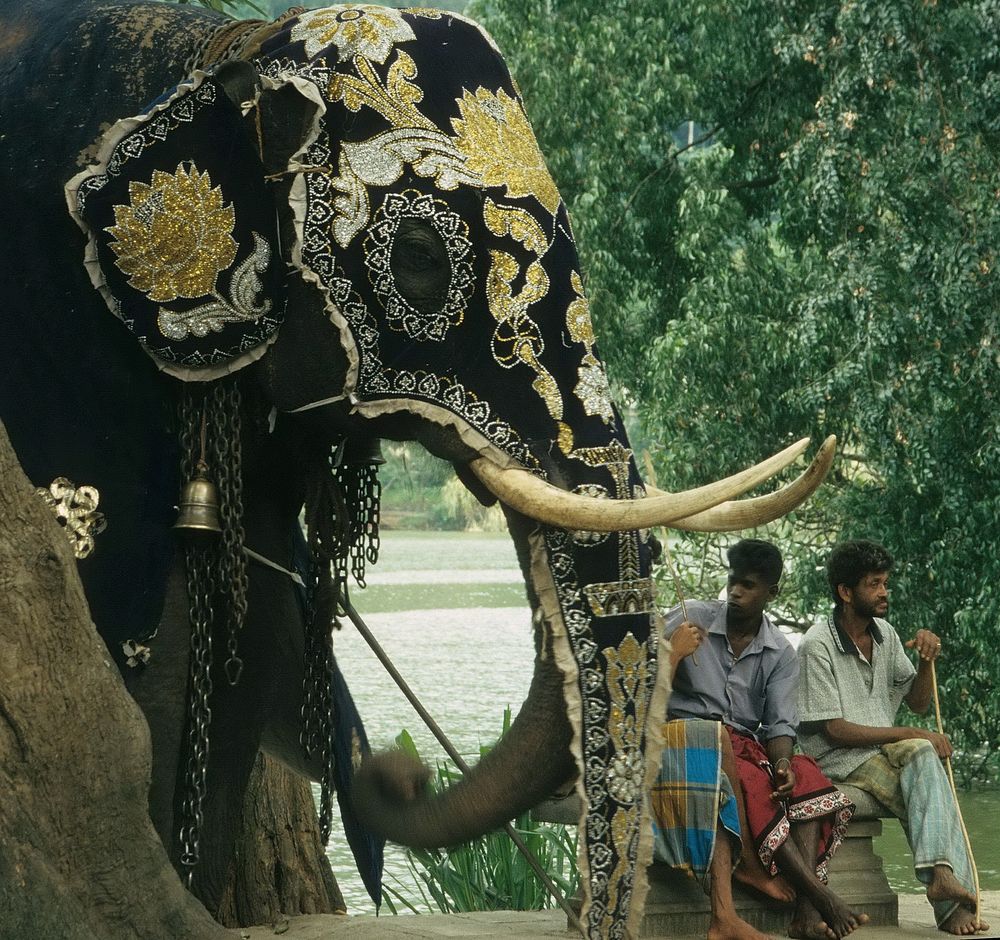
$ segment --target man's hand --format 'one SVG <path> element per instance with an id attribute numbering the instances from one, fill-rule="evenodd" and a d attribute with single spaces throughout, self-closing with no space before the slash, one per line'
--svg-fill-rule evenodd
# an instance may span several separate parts
<path id="1" fill-rule="evenodd" d="M 777 801 L 787 800 L 792 796 L 796 780 L 795 776 L 788 758 L 781 758 L 775 763 L 774 772 L 775 789 L 770 795 L 772 800 Z"/>
<path id="2" fill-rule="evenodd" d="M 703 639 L 703 632 L 694 622 L 686 621 L 681 623 L 670 637 L 672 651 L 671 658 L 675 664 L 695 652 L 699 647 Z"/>
<path id="3" fill-rule="evenodd" d="M 931 742 L 935 749 L 940 759 L 951 758 L 953 752 L 953 748 L 948 737 L 944 734 L 926 730 L 913 728 L 913 736 L 925 739 Z"/>
<path id="4" fill-rule="evenodd" d="M 929 630 L 922 629 L 917 631 L 915 637 L 904 644 L 909 649 L 916 649 L 921 659 L 925 661 L 932 662 L 940 656 L 942 647 L 939 637 Z"/>

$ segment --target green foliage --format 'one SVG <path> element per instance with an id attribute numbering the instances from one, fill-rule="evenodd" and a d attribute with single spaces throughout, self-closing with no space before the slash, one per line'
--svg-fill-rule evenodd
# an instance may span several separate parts
<path id="1" fill-rule="evenodd" d="M 506 531 L 506 520 L 499 506 L 485 507 L 459 481 L 451 464 L 428 453 L 421 445 L 409 442 L 387 442 L 382 443 L 386 461 L 379 473 L 383 491 L 382 506 L 383 519 L 393 528 L 488 532 Z"/>
<path id="2" fill-rule="evenodd" d="M 573 218 L 599 337 L 613 381 L 646 421 L 660 485 L 671 489 L 700 484 L 753 462 L 800 436 L 838 434 L 840 455 L 829 485 L 800 512 L 761 533 L 785 547 L 792 566 L 783 602 L 788 619 L 804 626 L 828 607 L 822 564 L 830 544 L 838 538 L 864 536 L 885 542 L 899 559 L 892 617 L 905 637 L 924 627 L 943 635 L 946 652 L 939 669 L 945 726 L 960 747 L 990 751 L 1000 742 L 1000 558 L 992 546 L 1000 509 L 998 249 L 1000 230 L 1000 3 L 893 0 L 796 0 L 748 5 L 670 0 L 481 0 L 469 10 L 484 21 L 511 60 L 541 143 Z M 683 580 L 693 592 L 710 587 L 727 537 L 686 537 L 678 551 Z M 695 145 L 675 133 L 691 120 Z"/>
<path id="3" fill-rule="evenodd" d="M 473 842 L 443 850 L 407 850 L 408 861 L 415 880 L 422 887 L 420 901 L 408 898 L 398 888 L 384 887 L 383 900 L 390 912 L 396 914 L 401 906 L 417 914 L 421 911 L 451 913 L 498 910 L 538 910 L 555 906 L 554 900 L 505 832 L 497 831 Z M 576 833 L 563 825 L 536 823 L 528 813 L 515 820 L 514 827 L 565 897 L 574 896 L 578 886 Z M 462 776 L 451 764 L 438 763 L 431 786 L 435 791 L 450 786 Z M 396 739 L 397 746 L 420 759 L 410 735 L 404 730 Z M 511 714 L 509 708 L 504 711 L 503 735 L 510 729 Z M 491 748 L 482 747 L 482 755 Z"/>

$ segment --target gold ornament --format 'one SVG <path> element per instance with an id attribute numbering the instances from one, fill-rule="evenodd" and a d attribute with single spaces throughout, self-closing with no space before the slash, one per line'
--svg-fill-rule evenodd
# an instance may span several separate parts
<path id="1" fill-rule="evenodd" d="M 94 549 L 94 536 L 105 530 L 107 523 L 103 514 L 96 511 L 100 497 L 97 489 L 92 486 L 77 486 L 65 477 L 57 477 L 48 488 L 40 487 L 35 490 L 54 513 L 59 523 L 64 529 L 77 559 L 86 558 Z"/>
<path id="2" fill-rule="evenodd" d="M 465 156 L 467 169 L 481 176 L 484 186 L 505 186 L 509 196 L 514 198 L 533 196 L 550 214 L 555 215 L 561 198 L 549 172 L 521 103 L 501 89 L 494 93 L 481 86 L 474 95 L 467 90 L 458 104 L 462 119 L 451 120 L 457 136 L 454 141 Z"/>
<path id="3" fill-rule="evenodd" d="M 129 278 L 129 284 L 156 302 L 167 302 L 180 298 L 197 298 L 214 293 L 217 276 L 235 261 L 237 244 L 232 235 L 235 224 L 235 213 L 232 205 L 224 205 L 221 189 L 213 186 L 208 173 L 200 173 L 193 164 L 189 170 L 181 163 L 174 175 L 155 169 L 150 184 L 132 181 L 129 186 L 130 205 L 114 206 L 116 224 L 106 229 L 116 240 L 109 244 L 117 256 L 116 264 Z"/>

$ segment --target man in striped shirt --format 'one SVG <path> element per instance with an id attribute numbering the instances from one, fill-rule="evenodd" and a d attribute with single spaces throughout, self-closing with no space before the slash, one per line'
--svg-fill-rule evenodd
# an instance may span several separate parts
<path id="1" fill-rule="evenodd" d="M 939 929 L 959 936 L 988 930 L 988 924 L 976 922 L 971 865 L 963 839 L 957 807 L 941 762 L 952 754 L 952 747 L 946 735 L 896 723 L 896 714 L 903 701 L 917 714 L 927 711 L 933 691 L 931 663 L 941 655 L 942 643 L 932 631 L 920 630 L 905 645 L 884 617 L 888 610 L 888 587 L 893 558 L 883 546 L 863 539 L 836 545 L 826 566 L 835 609 L 826 621 L 814 625 L 800 642 L 799 744 L 834 781 L 848 783 L 873 795 L 904 822 L 913 855 L 917 878 L 926 886 Z M 919 653 L 919 665 L 915 670 L 903 646 Z"/>

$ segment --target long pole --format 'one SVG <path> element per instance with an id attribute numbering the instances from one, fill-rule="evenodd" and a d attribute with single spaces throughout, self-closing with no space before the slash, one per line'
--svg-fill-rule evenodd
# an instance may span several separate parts
<path id="1" fill-rule="evenodd" d="M 970 840 L 960 807 L 950 757 L 946 757 L 944 763 L 955 802 L 968 856 L 972 870 L 976 897 L 975 922 L 977 926 L 981 923 L 981 892 L 978 871 L 973 854 Z M 931 677 L 937 730 L 939 734 L 944 735 L 939 698 L 935 664 L 934 660 L 930 660 Z"/>
<path id="2" fill-rule="evenodd" d="M 344 597 L 343 609 L 376 656 L 449 756 L 464 774 L 471 769 L 434 719 L 422 704 L 399 672 L 353 605 Z M 504 827 L 507 834 L 552 896 L 566 914 L 570 925 L 582 934 L 582 929 L 576 913 L 513 826 L 509 821 Z"/>
<path id="3" fill-rule="evenodd" d="M 673 582 L 675 590 L 684 621 L 689 621 L 686 603 L 680 579 L 673 563 L 669 547 L 669 534 L 665 531 L 661 531 L 662 543 L 666 565 Z M 644 460 L 647 476 L 652 485 L 656 487 L 656 477 L 649 452 L 644 451 Z M 690 658 L 693 665 L 697 665 L 696 653 L 692 652 Z"/>

